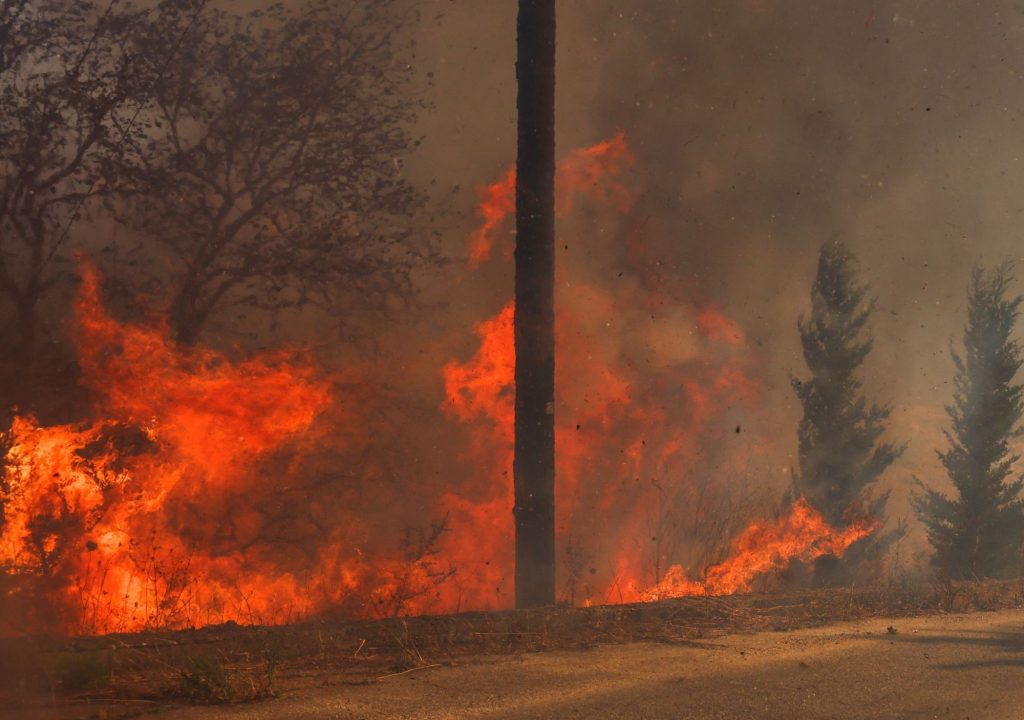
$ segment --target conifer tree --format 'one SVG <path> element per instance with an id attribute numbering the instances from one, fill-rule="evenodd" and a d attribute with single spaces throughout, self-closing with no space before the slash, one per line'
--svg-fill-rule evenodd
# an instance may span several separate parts
<path id="1" fill-rule="evenodd" d="M 1020 572 L 1020 547 L 1024 533 L 1024 506 L 1020 497 L 1024 481 L 1012 475 L 1019 457 L 1008 447 L 1011 440 L 1021 432 L 1019 425 L 1024 407 L 1024 386 L 1012 382 L 1023 363 L 1020 344 L 1011 338 L 1023 298 L 1007 295 L 1012 278 L 1010 265 L 1003 265 L 991 272 L 974 270 L 968 296 L 968 317 L 962 355 L 953 353 L 956 370 L 953 404 L 946 408 L 952 427 L 946 432 L 948 450 L 937 453 L 954 487 L 953 498 L 926 487 L 913 500 L 934 550 L 933 563 L 945 578 L 1005 577 Z"/>
<path id="2" fill-rule="evenodd" d="M 816 277 L 811 290 L 811 314 L 798 320 L 804 360 L 811 374 L 807 380 L 792 379 L 793 387 L 804 409 L 798 432 L 799 473 L 795 487 L 831 524 L 842 525 L 853 517 L 883 520 L 888 493 L 874 493 L 871 487 L 903 451 L 903 447 L 881 441 L 890 409 L 867 401 L 862 388 L 861 369 L 874 344 L 865 328 L 874 308 L 874 300 L 868 297 L 868 287 L 858 281 L 858 263 L 849 249 L 841 242 L 830 242 L 821 247 Z M 900 530 L 858 544 L 862 546 L 847 555 L 847 566 L 879 554 Z M 819 580 L 833 583 L 842 569 L 834 557 L 818 562 Z"/>

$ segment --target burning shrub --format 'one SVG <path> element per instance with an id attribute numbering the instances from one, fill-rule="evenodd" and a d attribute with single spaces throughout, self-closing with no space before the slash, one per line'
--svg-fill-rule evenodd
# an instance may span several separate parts
<path id="1" fill-rule="evenodd" d="M 52 587 L 47 599 L 59 606 L 67 628 L 82 632 L 208 622 L 211 617 L 234 618 L 244 604 L 251 620 L 271 616 L 273 606 L 297 602 L 302 594 L 283 585 L 276 569 L 260 570 L 263 517 L 257 507 L 266 494 L 254 493 L 258 464 L 306 431 L 330 400 L 326 382 L 281 354 L 236 363 L 211 351 L 178 349 L 166 336 L 166 329 L 119 325 L 104 313 L 99 303 L 97 275 L 87 267 L 76 307 L 77 338 L 84 383 L 97 394 L 97 421 L 42 428 L 29 418 L 16 418 L 11 427 L 4 499 L 5 521 L 0 538 L 0 560 L 9 571 Z M 257 603 L 248 584 L 268 571 L 279 585 Z"/>
<path id="2" fill-rule="evenodd" d="M 405 416 L 394 426 L 367 418 L 394 399 L 372 373 L 327 377 L 301 352 L 268 352 L 240 359 L 204 347 L 177 345 L 165 324 L 141 325 L 118 323 L 102 308 L 98 275 L 86 265 L 75 305 L 74 333 L 83 384 L 95 397 L 89 416 L 79 423 L 43 426 L 24 416 L 12 424 L 3 502 L 7 519 L 0 531 L 0 561 L 14 583 L 7 597 L 41 609 L 18 629 L 56 629 L 80 633 L 203 625 L 217 622 L 280 623 L 320 613 L 367 617 L 508 607 L 512 574 L 513 305 L 509 302 L 477 327 L 479 350 L 466 361 L 451 360 L 440 370 L 447 399 L 442 408 L 469 442 L 432 487 L 414 482 L 421 469 L 404 436 L 411 423 Z M 756 432 L 733 432 L 759 413 L 754 352 L 738 324 L 710 303 L 675 304 L 667 311 L 657 282 L 625 282 L 613 292 L 586 277 L 564 283 L 558 320 L 557 531 L 573 545 L 567 590 L 579 604 L 634 601 L 672 595 L 737 592 L 749 589 L 752 578 L 797 559 L 838 553 L 871 529 L 863 522 L 838 531 L 802 503 L 776 522 L 748 522 L 764 508 L 737 504 L 731 479 L 749 476 L 749 455 L 770 453 Z M 559 208 L 564 212 L 580 192 L 617 214 L 628 208 L 633 192 L 622 183 L 632 157 L 622 135 L 570 155 L 562 164 Z M 485 215 L 485 231 L 496 233 L 508 208 Z M 221 686 L 197 668 L 193 676 L 198 686 Z M 704 578 L 689 579 L 682 567 L 707 567 Z M 391 468 L 389 457 L 403 453 L 405 466 Z M 423 517 L 444 519 L 424 527 Z"/>

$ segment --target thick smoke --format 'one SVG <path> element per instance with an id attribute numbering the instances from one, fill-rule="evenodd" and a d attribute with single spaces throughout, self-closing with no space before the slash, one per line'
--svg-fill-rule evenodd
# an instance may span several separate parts
<path id="1" fill-rule="evenodd" d="M 558 263 L 583 268 L 607 288 L 614 282 L 661 283 L 668 308 L 696 300 L 714 302 L 737 321 L 760 353 L 769 427 L 753 428 L 774 435 L 789 457 L 758 469 L 774 483 L 786 482 L 798 411 L 789 390 L 789 373 L 802 374 L 795 318 L 805 310 L 819 244 L 838 237 L 854 248 L 880 305 L 872 323 L 877 345 L 868 365 L 867 390 L 894 407 L 892 435 L 912 444 L 884 482 L 895 489 L 892 513 L 907 513 L 903 500 L 914 475 L 939 486 L 944 482 L 932 451 L 942 445 L 943 406 L 951 397 L 949 340 L 958 340 L 964 318 L 964 298 L 970 265 L 1018 257 L 1024 171 L 1018 147 L 1024 103 L 1024 14 L 1012 3 L 875 2 L 870 4 L 771 0 L 613 2 L 568 0 L 559 6 L 558 143 L 564 149 L 595 141 L 621 127 L 630 140 L 645 193 L 624 223 L 595 222 L 584 236 L 572 235 Z M 422 30 L 419 61 L 435 73 L 436 111 L 422 120 L 427 142 L 418 158 L 442 187 L 462 186 L 453 203 L 465 218 L 473 201 L 466 187 L 494 179 L 512 156 L 514 137 L 514 4 L 444 3 L 445 19 Z M 503 274 L 456 290 L 455 317 L 476 318 L 501 306 L 493 288 L 511 280 Z M 453 234 L 452 252 L 460 252 L 460 232 Z"/>
<path id="2" fill-rule="evenodd" d="M 913 474 L 938 487 L 944 482 L 934 457 L 952 390 L 948 342 L 961 332 L 969 266 L 1016 257 L 1024 173 L 1015 144 L 1024 107 L 1023 15 L 1008 3 L 879 2 L 872 5 L 780 0 L 705 2 L 565 0 L 559 6 L 558 155 L 623 134 L 634 158 L 625 181 L 635 194 L 628 211 L 583 201 L 560 220 L 558 249 L 562 396 L 559 412 L 565 509 L 578 511 L 560 522 L 560 591 L 566 599 L 604 601 L 628 596 L 620 582 L 658 580 L 675 562 L 698 574 L 750 518 L 765 516 L 792 478 L 798 408 L 789 386 L 790 374 L 804 375 L 795 320 L 806 309 L 819 245 L 837 237 L 853 248 L 880 303 L 872 324 L 877 344 L 868 364 L 867 391 L 893 406 L 892 439 L 912 444 L 883 482 L 896 490 L 889 511 L 902 514 Z M 245 320 L 206 340 L 225 347 L 252 334 L 251 345 L 276 345 L 283 339 L 305 343 L 338 379 L 334 396 L 347 419 L 303 464 L 312 488 L 281 515 L 281 537 L 301 525 L 302 508 L 326 508 L 323 526 L 344 536 L 344 552 L 372 567 L 353 613 L 386 614 L 394 608 L 365 606 L 395 586 L 421 610 L 503 606 L 510 602 L 507 442 L 497 421 L 461 421 L 446 395 L 444 368 L 472 366 L 482 346 L 476 327 L 498 317 L 512 296 L 512 267 L 500 254 L 473 270 L 466 238 L 479 226 L 477 188 L 503 178 L 515 156 L 515 3 L 415 3 L 421 13 L 414 61 L 423 98 L 431 103 L 414 130 L 425 138 L 401 170 L 432 194 L 449 262 L 421 273 L 422 296 L 389 322 L 305 311 L 285 321 L 275 338 Z M 322 560 L 335 546 L 303 539 Z M 459 574 L 439 592 L 432 582 L 452 569 Z"/>

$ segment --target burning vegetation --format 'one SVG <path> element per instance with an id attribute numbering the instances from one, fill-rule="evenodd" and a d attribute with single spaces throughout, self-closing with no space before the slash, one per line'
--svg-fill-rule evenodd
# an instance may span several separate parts
<path id="1" fill-rule="evenodd" d="M 405 553 L 375 554 L 347 544 L 343 532 L 291 538 L 299 524 L 274 505 L 296 512 L 289 488 L 301 489 L 302 455 L 340 428 L 332 425 L 346 409 L 330 378 L 307 353 L 276 351 L 239 359 L 207 348 L 177 343 L 163 318 L 141 324 L 116 322 L 103 308 L 99 273 L 83 260 L 72 329 L 81 384 L 94 398 L 89 420 L 47 427 L 28 415 L 13 417 L 8 442 L 0 560 L 13 580 L 5 601 L 22 610 L 15 628 L 90 633 L 235 622 L 280 623 L 342 608 L 360 617 L 509 607 L 511 475 L 515 354 L 512 335 L 513 303 L 478 325 L 479 349 L 466 361 L 451 360 L 436 373 L 445 390 L 444 415 L 469 427 L 471 443 L 460 460 L 471 466 L 470 491 L 454 489 L 438 498 L 432 515 L 445 521 L 405 543 Z M 564 598 L 585 605 L 745 592 L 764 574 L 827 555 L 839 556 L 876 527 L 870 520 L 834 528 L 801 499 L 773 520 L 756 520 L 722 548 L 725 556 L 691 579 L 680 565 L 656 567 L 672 555 L 666 538 L 654 558 L 636 536 L 671 531 L 680 510 L 697 509 L 695 533 L 713 512 L 720 486 L 697 484 L 691 468 L 726 407 L 758 403 L 758 383 L 749 377 L 749 353 L 740 327 L 712 307 L 694 310 L 685 321 L 691 337 L 664 370 L 647 378 L 606 344 L 607 331 L 596 325 L 624 304 L 652 305 L 639 288 L 623 299 L 589 285 L 572 284 L 564 296 L 557 341 L 564 371 L 558 383 L 558 533 L 577 544 L 566 559 Z M 616 213 L 627 212 L 632 194 L 623 179 L 633 161 L 622 132 L 609 140 L 569 154 L 559 167 L 559 212 L 570 213 L 579 195 Z M 482 192 L 482 228 L 471 236 L 471 265 L 486 259 L 509 210 L 497 185 Z M 666 404 L 684 408 L 685 425 L 668 421 Z M 303 514 L 314 515 L 324 499 L 305 497 Z M 328 522 L 344 528 L 349 520 L 337 507 Z"/>
<path id="2" fill-rule="evenodd" d="M 29 627 L 55 627 L 71 632 L 111 632 L 153 627 L 193 626 L 230 619 L 265 618 L 280 621 L 309 609 L 300 578 L 260 562 L 269 517 L 257 505 L 273 498 L 261 485 L 287 481 L 288 463 L 281 464 L 282 476 L 261 475 L 257 465 L 289 443 L 308 442 L 314 421 L 332 401 L 329 383 L 302 359 L 275 352 L 235 363 L 222 354 L 201 348 L 184 348 L 171 341 L 166 324 L 149 328 L 119 324 L 106 314 L 99 300 L 99 280 L 95 269 L 86 264 L 75 308 L 75 339 L 82 382 L 97 398 L 93 419 L 74 424 L 43 427 L 32 417 L 14 416 L 8 438 L 3 531 L 0 537 L 3 564 L 30 582 L 12 589 L 10 599 L 30 613 Z"/>
<path id="3" fill-rule="evenodd" d="M 0 289 L 10 349 L 2 358 L 3 462 L 0 474 L 0 633 L 96 634 L 221 624 L 281 624 L 318 617 L 360 619 L 509 609 L 514 605 L 517 309 L 511 284 L 518 171 L 498 164 L 478 193 L 475 227 L 441 243 L 438 217 L 405 165 L 418 112 L 408 34 L 421 19 L 402 2 L 306 2 L 236 15 L 200 0 L 165 0 L 140 6 L 117 0 L 104 13 L 72 0 L 4 3 L 0 9 L 0 100 L 16 110 L 0 114 Z M 779 361 L 711 283 L 698 282 L 663 250 L 679 239 L 660 223 L 666 189 L 651 186 L 652 144 L 611 122 L 601 128 L 603 140 L 562 153 L 553 168 L 556 238 L 555 392 L 545 412 L 554 422 L 557 602 L 575 608 L 873 582 L 889 573 L 908 526 L 890 506 L 891 471 L 904 455 L 890 405 L 874 401 L 866 371 L 877 304 L 851 248 L 836 240 L 820 246 L 805 315 L 787 320 L 802 367 L 789 373 L 784 403 L 765 366 Z M 912 500 L 943 578 L 1004 577 L 1019 574 L 1024 521 L 1013 443 L 1024 411 L 1012 268 L 1002 265 L 971 280 L 963 357 L 957 355 L 948 447 L 940 456 L 952 495 L 923 482 Z M 458 317 L 438 331 L 438 306 L 416 305 L 428 285 Z M 719 187 L 722 176 L 711 167 L 687 191 Z M 408 344 L 373 345 L 395 328 Z"/>

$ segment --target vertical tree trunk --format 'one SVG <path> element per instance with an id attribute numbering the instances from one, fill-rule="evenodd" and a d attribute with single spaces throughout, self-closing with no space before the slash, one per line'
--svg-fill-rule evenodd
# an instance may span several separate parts
<path id="1" fill-rule="evenodd" d="M 37 313 L 38 299 L 35 294 L 29 295 L 32 290 L 27 290 L 23 299 L 16 304 L 18 336 L 19 347 L 16 354 L 21 383 L 30 384 L 35 365 L 36 345 Z"/>
<path id="2" fill-rule="evenodd" d="M 517 608 L 554 604 L 555 588 L 554 497 L 554 139 L 555 0 L 519 0 L 517 48 L 518 110 L 518 140 L 516 190 L 515 309 L 515 450 L 514 461 L 516 548 L 515 588 Z"/>

